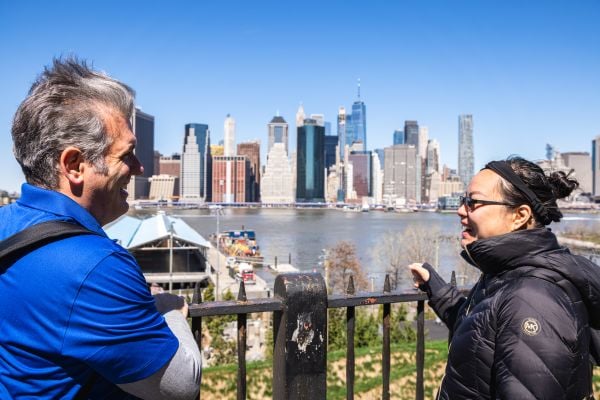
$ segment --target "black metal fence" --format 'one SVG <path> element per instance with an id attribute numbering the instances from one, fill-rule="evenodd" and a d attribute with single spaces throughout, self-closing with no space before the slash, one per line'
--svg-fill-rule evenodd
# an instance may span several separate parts
<path id="1" fill-rule="evenodd" d="M 277 276 L 274 288 L 274 297 L 265 299 L 247 299 L 243 283 L 241 283 L 237 300 L 201 303 L 200 290 L 197 286 L 189 311 L 192 322 L 192 330 L 201 349 L 201 317 L 223 315 L 237 315 L 237 352 L 238 358 L 237 399 L 247 399 L 246 364 L 247 314 L 262 312 L 273 312 L 273 399 L 308 399 L 313 400 L 326 398 L 327 348 L 327 308 L 346 308 L 347 349 L 346 368 L 347 399 L 354 399 L 355 367 L 354 347 L 355 307 L 383 304 L 382 373 L 382 399 L 390 399 L 390 329 L 391 303 L 417 302 L 416 377 L 416 400 L 424 399 L 424 301 L 428 298 L 422 292 L 400 293 L 391 293 L 388 276 L 382 292 L 355 293 L 353 282 L 350 277 L 347 293 L 342 295 L 328 295 L 323 277 L 317 273 L 292 273 Z"/>

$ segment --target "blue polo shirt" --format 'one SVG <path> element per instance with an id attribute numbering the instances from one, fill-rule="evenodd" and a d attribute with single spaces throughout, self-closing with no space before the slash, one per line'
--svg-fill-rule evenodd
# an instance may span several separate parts
<path id="1" fill-rule="evenodd" d="M 134 382 L 149 377 L 165 365 L 176 352 L 179 343 L 157 310 L 142 273 L 134 258 L 123 248 L 108 238 L 94 217 L 68 197 L 59 193 L 24 184 L 22 188 L 22 197 L 14 204 L 0 208 L 0 241 L 31 225 L 50 220 L 60 220 L 76 222 L 102 235 L 83 235 L 55 241 L 25 255 L 8 268 L 0 264 L 0 398 L 41 398 L 64 399 L 73 398 L 92 375 L 97 376 L 91 398 L 127 398 L 126 394 L 118 389 L 114 384 Z"/>

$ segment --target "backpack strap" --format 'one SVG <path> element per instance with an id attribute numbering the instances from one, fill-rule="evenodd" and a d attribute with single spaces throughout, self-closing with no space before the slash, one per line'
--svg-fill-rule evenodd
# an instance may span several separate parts
<path id="1" fill-rule="evenodd" d="M 85 234 L 100 235 L 78 224 L 57 220 L 53 220 L 33 225 L 7 238 L 0 242 L 0 261 L 10 260 L 5 265 L 10 266 L 15 261 L 26 253 L 32 251 L 49 243 L 65 238 Z M 77 393 L 75 399 L 87 399 L 98 377 L 97 372 L 93 371 L 91 375 Z"/>
<path id="2" fill-rule="evenodd" d="M 77 224 L 63 221 L 53 220 L 33 225 L 7 238 L 0 242 L 0 260 L 10 259 L 15 260 L 19 258 L 27 252 L 33 250 L 51 242 L 68 237 L 84 234 L 99 234 Z"/>

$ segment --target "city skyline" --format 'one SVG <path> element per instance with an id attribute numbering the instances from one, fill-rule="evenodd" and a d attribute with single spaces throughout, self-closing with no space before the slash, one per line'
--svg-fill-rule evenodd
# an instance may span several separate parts
<path id="1" fill-rule="evenodd" d="M 191 123 L 208 124 L 213 144 L 223 139 L 223 121 L 228 113 L 236 119 L 236 143 L 260 139 L 263 158 L 267 155 L 268 123 L 279 114 L 290 124 L 289 151 L 295 151 L 296 135 L 293 119 L 300 103 L 309 114 L 321 114 L 335 128 L 339 106 L 344 106 L 348 115 L 357 97 L 356 79 L 361 81 L 360 99 L 368 107 L 367 151 L 392 145 L 394 129 L 402 130 L 407 119 L 429 128 L 429 138 L 440 142 L 441 163 L 458 168 L 458 114 L 472 114 L 475 121 L 473 135 L 476 171 L 488 161 L 517 153 L 529 159 L 543 159 L 546 142 L 562 152 L 577 151 L 591 152 L 592 141 L 600 132 L 600 74 L 600 30 L 596 22 L 600 17 L 600 3 L 589 0 L 575 3 L 504 2 L 500 5 L 476 2 L 412 4 L 369 4 L 356 13 L 358 2 L 330 3 L 303 2 L 300 8 L 269 1 L 248 6 L 240 1 L 223 4 L 199 4 L 184 1 L 175 5 L 144 3 L 144 7 L 108 1 L 101 8 L 68 0 L 57 4 L 24 1 L 0 3 L 0 44 L 4 57 L 0 66 L 3 94 L 0 98 L 0 189 L 19 191 L 23 177 L 11 151 L 10 129 L 12 117 L 37 74 L 56 56 L 75 54 L 136 89 L 138 107 L 155 118 L 155 149 L 166 155 L 182 151 L 184 125 Z M 302 9 L 318 11 L 308 19 Z"/>

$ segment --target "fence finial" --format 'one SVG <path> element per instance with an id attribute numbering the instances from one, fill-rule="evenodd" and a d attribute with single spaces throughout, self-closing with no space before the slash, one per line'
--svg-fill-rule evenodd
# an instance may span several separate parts
<path id="1" fill-rule="evenodd" d="M 237 300 L 240 301 L 247 301 L 247 297 L 245 289 L 245 285 L 243 280 L 241 280 L 240 283 Z"/>
<path id="2" fill-rule="evenodd" d="M 202 303 L 202 299 L 200 282 L 196 282 L 194 289 L 192 300 L 192 304 L 198 304 Z"/>
<path id="3" fill-rule="evenodd" d="M 355 293 L 355 287 L 353 277 L 354 276 L 350 275 L 348 285 L 346 292 L 346 294 L 350 295 L 354 295 Z"/>
<path id="4" fill-rule="evenodd" d="M 386 274 L 385 278 L 384 287 L 384 293 L 388 293 L 392 291 L 391 290 L 390 278 L 389 274 Z"/>

